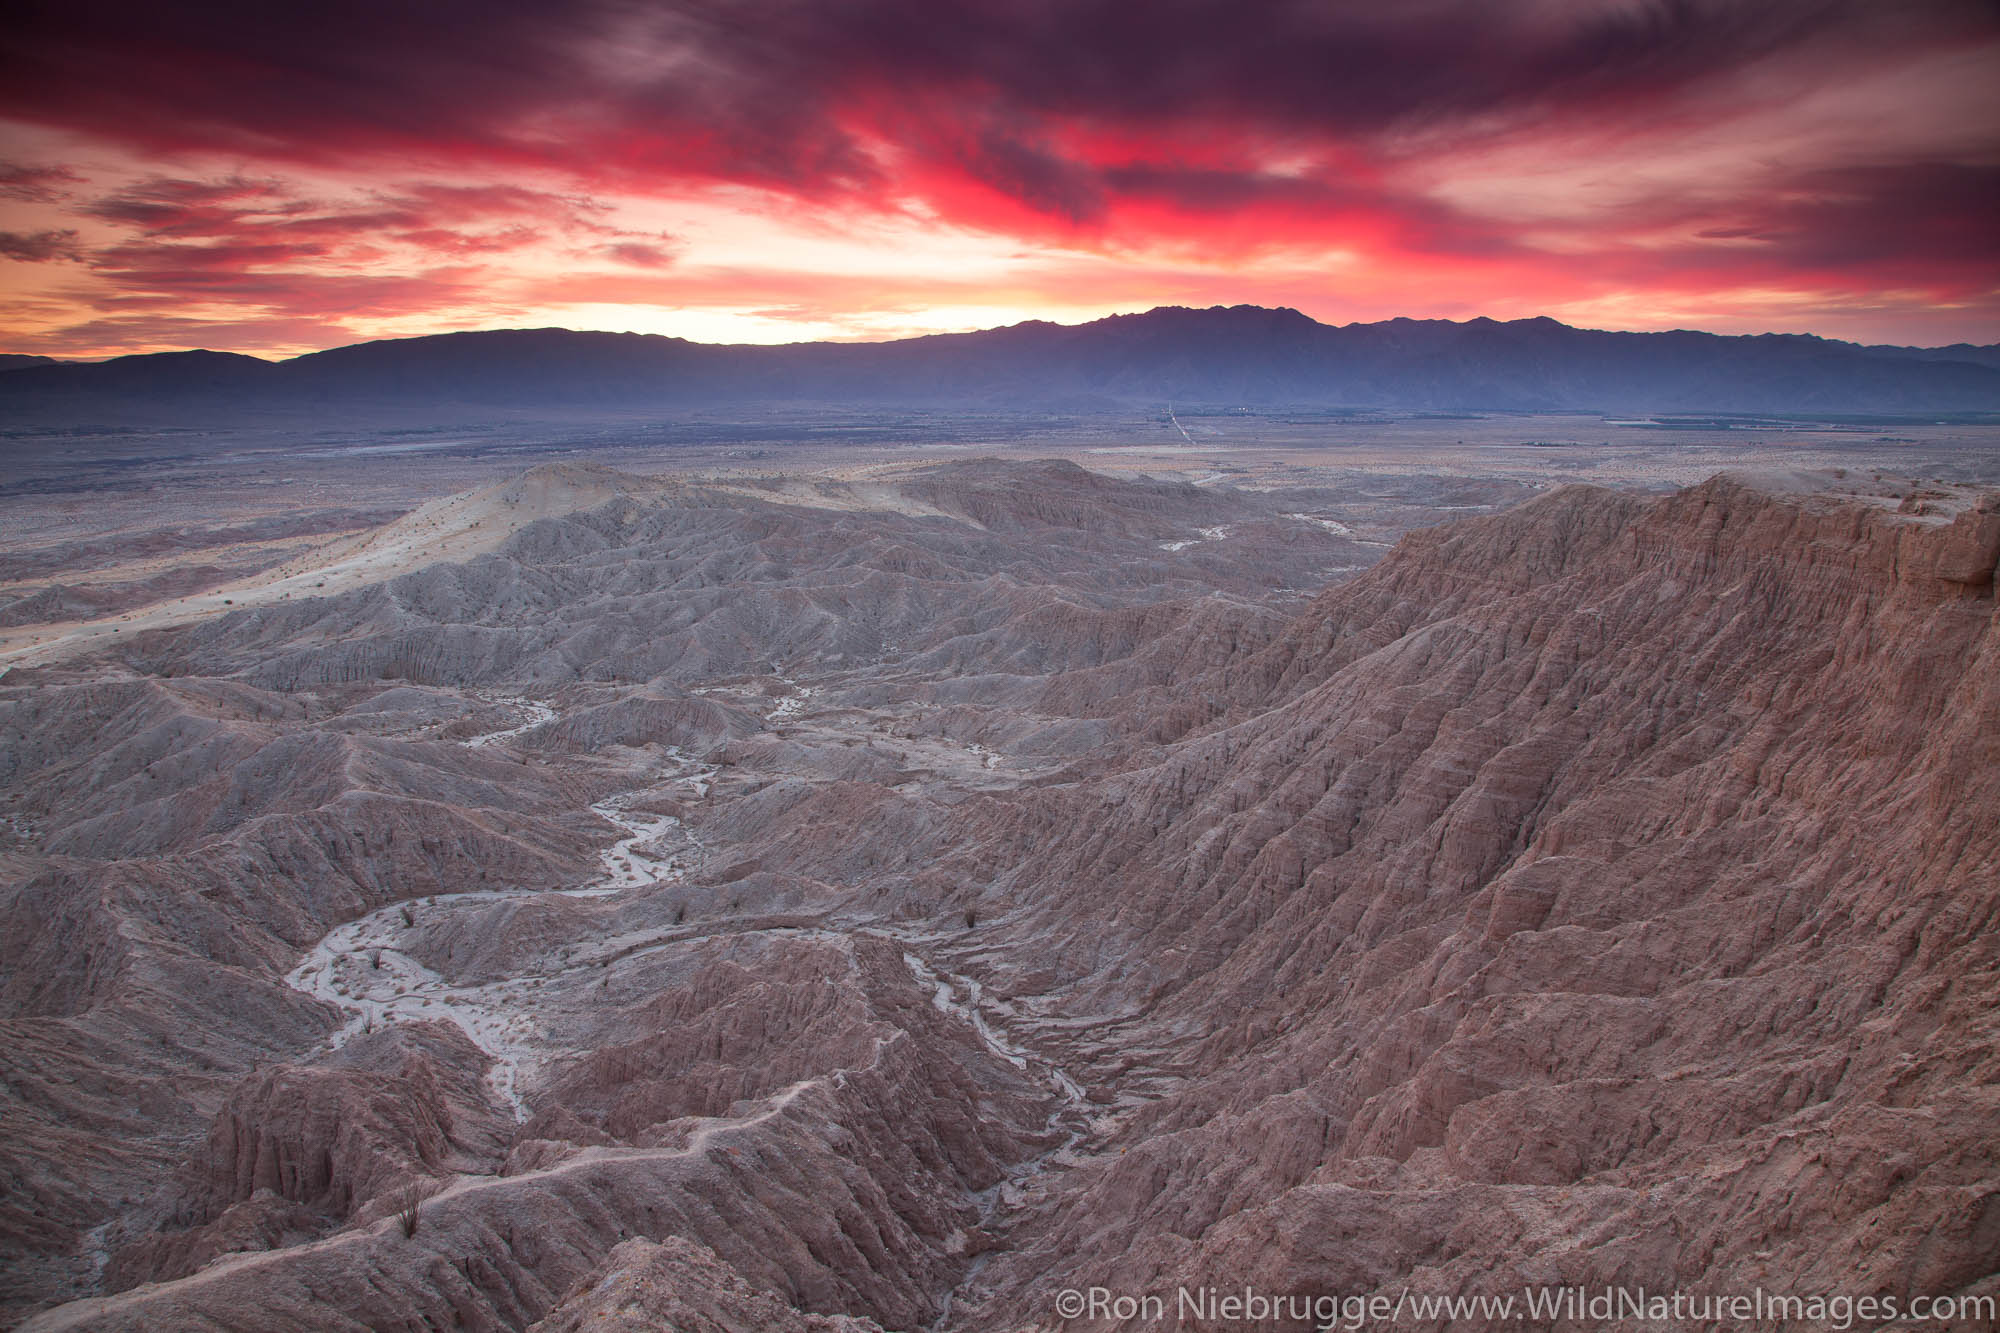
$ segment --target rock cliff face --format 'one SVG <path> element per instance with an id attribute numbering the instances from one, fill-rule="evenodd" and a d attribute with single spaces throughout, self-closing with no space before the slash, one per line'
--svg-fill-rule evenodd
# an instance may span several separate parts
<path id="1" fill-rule="evenodd" d="M 1116 1154 L 1067 1174 L 1055 1196 L 984 1275 L 998 1322 L 1032 1319 L 1034 1280 L 1154 1291 L 1236 1277 L 1276 1290 L 1365 1291 L 1392 1279 L 1451 1294 L 1563 1283 L 1925 1291 L 1990 1290 L 2000 1208 L 1994 1172 L 1994 988 L 2000 690 L 1990 578 L 2000 547 L 2000 506 L 1989 496 L 1913 520 L 1893 507 L 1722 480 L 1646 507 L 1576 492 L 1413 539 L 1392 561 L 1318 604 L 1266 658 L 1269 711 L 1186 742 L 1165 763 L 1119 775 L 1087 817 L 1050 810 L 1039 860 L 996 886 L 1067 921 L 1066 941 L 1033 982 L 1139 1005 L 1116 1045 L 1088 1052 L 1113 1079 L 1142 1051 L 1173 1090 L 1134 1109 Z"/>
<path id="2" fill-rule="evenodd" d="M 1542 1285 L 2000 1295 L 2000 619 L 2000 494 L 1830 476 L 1728 477 L 1652 500 L 1578 487 L 1410 536 L 1376 567 L 1305 600 L 1281 594 L 1350 552 L 1265 498 L 981 464 L 941 469 L 883 497 L 613 484 L 463 563 L 145 637 L 107 657 L 12 672 L 0 686 L 9 876 L 1 902 L 9 1300 L 34 1328 L 1057 1328 L 1057 1290 L 1492 1293 Z"/>

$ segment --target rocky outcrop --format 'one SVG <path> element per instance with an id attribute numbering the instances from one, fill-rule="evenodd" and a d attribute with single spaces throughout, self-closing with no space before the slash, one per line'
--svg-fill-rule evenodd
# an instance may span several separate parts
<path id="1" fill-rule="evenodd" d="M 761 730 L 761 718 L 694 696 L 661 680 L 636 689 L 611 691 L 574 687 L 554 697 L 559 719 L 523 735 L 521 748 L 572 753 L 590 753 L 612 746 L 640 748 L 650 745 L 671 746 L 703 754 L 727 739 L 749 735 Z"/>
<path id="2" fill-rule="evenodd" d="M 457 1175 L 493 1172 L 514 1129 L 480 1082 L 488 1059 L 451 1024 L 430 1023 L 392 1027 L 345 1046 L 324 1066 L 279 1065 L 259 1071 L 239 1084 L 217 1117 L 193 1166 L 190 1199 L 204 1220 L 138 1240 L 111 1256 L 105 1277 L 109 1291 L 186 1276 L 223 1254 L 276 1248 L 316 1237 L 352 1218 L 373 1219 L 393 1213 Z"/>
<path id="3" fill-rule="evenodd" d="M 279 1066 L 261 1071 L 241 1084 L 212 1127 L 203 1156 L 209 1182 L 218 1201 L 233 1204 L 263 1191 L 343 1217 L 408 1183 L 411 1177 L 473 1173 L 498 1161 L 500 1145 L 511 1137 L 478 1082 L 486 1063 L 479 1049 L 448 1024 L 402 1025 L 344 1047 L 326 1067 Z"/>
<path id="4" fill-rule="evenodd" d="M 638 1239 L 620 1243 L 574 1294 L 533 1327 L 533 1333 L 643 1333 L 670 1328 L 682 1333 L 880 1333 L 872 1320 L 804 1313 L 766 1292 L 753 1289 L 705 1248 L 676 1237 L 658 1243 Z"/>

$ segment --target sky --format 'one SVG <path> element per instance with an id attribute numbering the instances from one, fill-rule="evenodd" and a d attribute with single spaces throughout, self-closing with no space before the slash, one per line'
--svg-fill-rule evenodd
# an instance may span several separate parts
<path id="1" fill-rule="evenodd" d="M 15 0 L 0 40 L 0 351 L 83 358 L 197 347 L 279 356 L 370 339 L 479 328 L 556 326 L 661 333 L 717 343 L 876 339 L 1045 319 L 1069 323 L 1160 305 L 1289 305 L 1325 322 L 1539 315 L 1591 328 L 1787 332 L 1916 345 L 2000 341 L 2000 9 L 1988 0 L 677 0 L 439 0 L 333 5 Z"/>

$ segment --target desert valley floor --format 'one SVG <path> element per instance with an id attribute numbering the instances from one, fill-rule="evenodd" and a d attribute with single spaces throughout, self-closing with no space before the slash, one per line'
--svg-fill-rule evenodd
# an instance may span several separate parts
<path id="1" fill-rule="evenodd" d="M 572 442 L 549 452 L 516 439 L 210 443 L 140 468 L 111 434 L 9 461 L 0 575 L 0 1324 L 32 1329 L 996 1330 L 1157 1326 L 1062 1315 L 1062 1290 L 1473 1294 L 1546 1286 L 2000 1295 L 2000 447 L 1990 426 L 1754 434 L 1528 418 L 1259 428 L 1174 419 L 1135 433 L 869 444 Z"/>

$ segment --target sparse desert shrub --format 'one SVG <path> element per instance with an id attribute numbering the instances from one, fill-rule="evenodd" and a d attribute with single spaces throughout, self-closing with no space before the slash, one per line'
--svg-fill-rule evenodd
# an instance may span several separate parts
<path id="1" fill-rule="evenodd" d="M 397 1199 L 397 1219 L 400 1230 L 406 1239 L 413 1238 L 420 1226 L 422 1206 L 426 1196 L 419 1184 L 412 1182 L 403 1188 Z"/>

